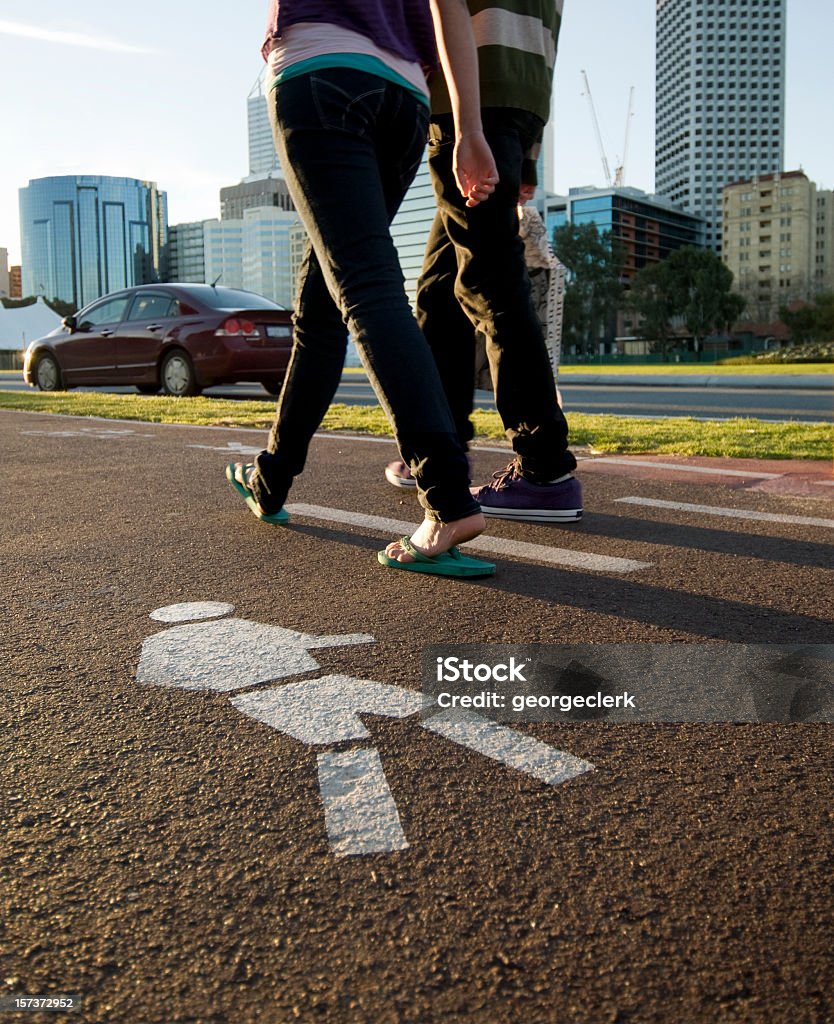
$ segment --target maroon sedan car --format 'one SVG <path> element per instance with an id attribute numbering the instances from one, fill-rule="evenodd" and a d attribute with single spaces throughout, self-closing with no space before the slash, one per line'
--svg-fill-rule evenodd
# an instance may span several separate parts
<path id="1" fill-rule="evenodd" d="M 260 382 L 271 395 L 279 392 L 291 353 L 291 313 L 271 300 L 251 292 L 202 284 L 151 284 L 123 290 L 98 299 L 74 315 L 65 318 L 61 327 L 31 344 L 25 355 L 24 380 L 44 391 L 62 390 L 82 385 L 135 385 L 141 393 L 152 394 L 160 391 L 172 396 L 191 396 L 214 384 L 248 381 Z"/>

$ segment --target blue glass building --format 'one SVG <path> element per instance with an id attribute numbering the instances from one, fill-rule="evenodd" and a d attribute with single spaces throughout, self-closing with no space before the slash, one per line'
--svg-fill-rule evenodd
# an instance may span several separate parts
<path id="1" fill-rule="evenodd" d="M 552 240 L 554 230 L 569 221 L 577 225 L 594 223 L 600 234 L 608 232 L 623 244 L 625 256 L 623 279 L 626 284 L 645 266 L 664 260 L 675 250 L 685 246 L 704 248 L 706 224 L 702 218 L 684 211 L 667 200 L 629 187 L 602 189 L 584 187 L 570 189 L 568 197 L 549 197 L 545 217 L 549 236 Z"/>
<path id="2" fill-rule="evenodd" d="M 158 280 L 167 239 L 167 197 L 154 183 L 128 178 L 97 176 L 58 176 L 31 180 L 28 187 L 20 189 L 20 210 L 23 295 L 42 295 L 72 303 L 79 308 L 103 295 L 122 288 Z"/>

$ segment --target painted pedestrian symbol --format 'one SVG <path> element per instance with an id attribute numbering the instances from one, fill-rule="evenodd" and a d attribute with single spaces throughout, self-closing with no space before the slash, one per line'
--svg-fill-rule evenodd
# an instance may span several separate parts
<path id="1" fill-rule="evenodd" d="M 236 618 L 219 618 L 233 613 L 234 606 L 217 602 L 201 602 L 167 606 L 150 614 L 153 620 L 171 623 L 183 623 L 148 638 L 143 644 L 137 679 L 141 683 L 198 690 L 235 691 L 294 675 L 318 671 L 319 665 L 309 653 L 312 649 L 372 643 L 375 639 L 367 634 L 312 636 L 291 630 Z"/>
<path id="2" fill-rule="evenodd" d="M 423 694 L 400 687 L 345 675 L 325 675 L 263 688 L 263 684 L 319 670 L 310 650 L 375 642 L 370 634 L 313 635 L 232 617 L 234 606 L 214 601 L 165 606 L 150 614 L 155 621 L 174 624 L 144 640 L 136 680 L 142 684 L 236 693 L 229 700 L 243 713 L 317 750 L 318 779 L 329 841 L 336 856 L 391 852 L 409 846 L 376 748 L 360 744 L 371 737 L 360 716 L 366 713 L 403 719 L 420 713 Z M 424 728 L 551 785 L 559 784 L 594 768 L 590 763 L 478 715 L 457 713 L 452 716 L 441 714 L 418 723 Z M 357 744 L 349 749 L 327 749 L 347 742 Z"/>

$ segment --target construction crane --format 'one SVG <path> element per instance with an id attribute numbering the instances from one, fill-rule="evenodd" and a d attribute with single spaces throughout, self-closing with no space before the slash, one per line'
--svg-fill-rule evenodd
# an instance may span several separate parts
<path id="1" fill-rule="evenodd" d="M 612 178 L 609 163 L 607 159 L 587 74 L 583 69 L 581 72 L 590 109 L 594 129 L 603 167 L 606 187 L 621 187 L 624 183 L 629 137 L 630 123 L 633 113 L 633 106 L 634 86 L 630 90 L 623 151 L 623 157 Z"/>
<path id="2" fill-rule="evenodd" d="M 629 141 L 630 124 L 633 112 L 634 85 L 630 89 L 622 158 L 620 164 L 615 170 L 614 181 L 614 187 L 620 187 L 624 185 Z"/>
<path id="3" fill-rule="evenodd" d="M 581 72 L 583 78 L 585 89 L 585 93 L 588 99 L 591 114 L 604 171 L 606 186 L 610 188 L 612 184 L 612 179 L 610 169 L 606 155 L 593 100 L 587 75 L 584 69 Z"/>

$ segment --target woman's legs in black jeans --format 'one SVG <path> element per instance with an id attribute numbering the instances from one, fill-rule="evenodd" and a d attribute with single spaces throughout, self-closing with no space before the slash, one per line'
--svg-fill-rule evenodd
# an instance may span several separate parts
<path id="1" fill-rule="evenodd" d="M 405 89 L 366 73 L 341 68 L 323 70 L 290 79 L 277 87 L 273 111 L 276 141 L 291 194 L 313 244 L 305 264 L 298 298 L 293 355 L 279 403 L 268 451 L 259 455 L 253 489 L 264 511 L 276 511 L 284 502 L 293 478 L 303 467 L 310 440 L 335 393 L 344 360 L 347 324 L 380 401 L 391 421 L 403 456 L 418 481 L 418 492 L 428 520 L 450 523 L 480 512 L 469 492 L 467 461 L 456 434 L 433 358 L 410 310 L 389 225 L 417 169 L 423 148 L 427 115 L 424 106 Z"/>

